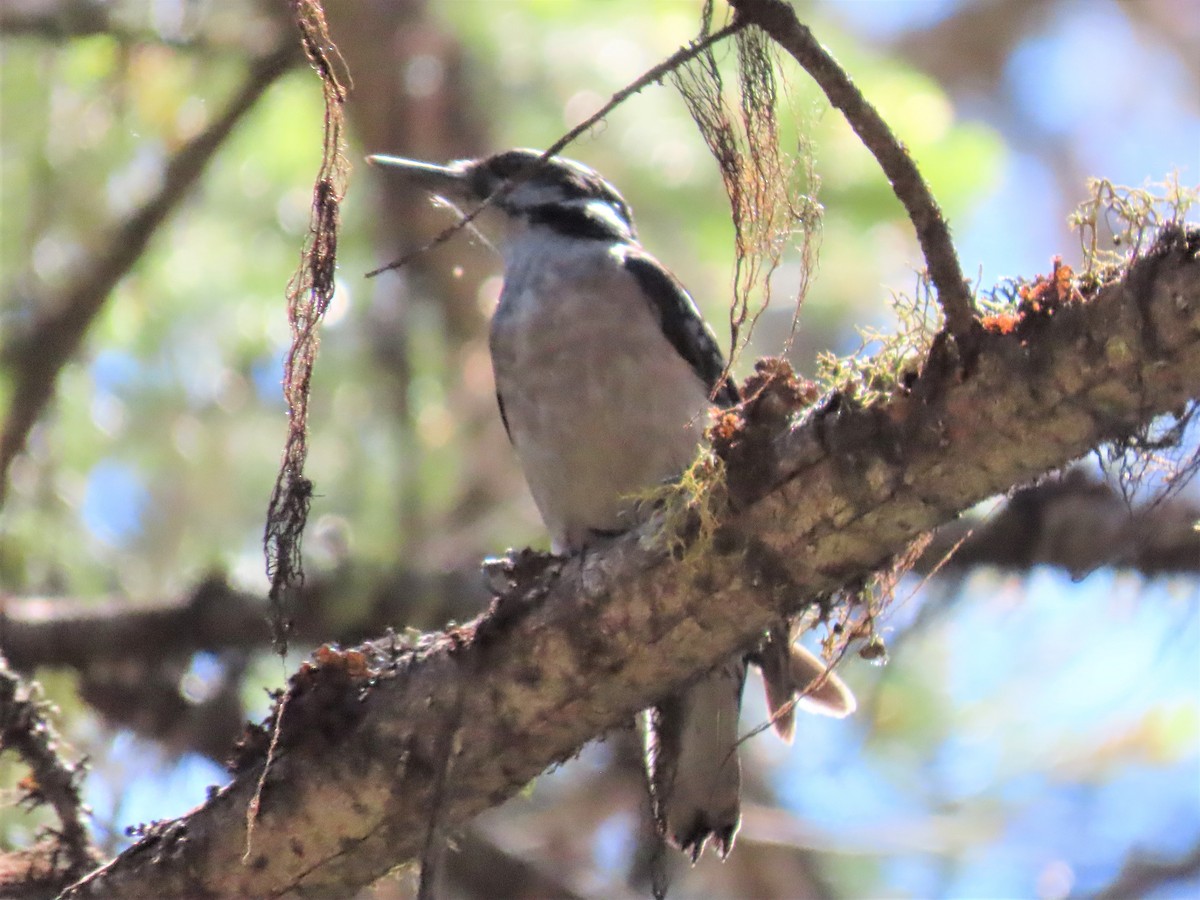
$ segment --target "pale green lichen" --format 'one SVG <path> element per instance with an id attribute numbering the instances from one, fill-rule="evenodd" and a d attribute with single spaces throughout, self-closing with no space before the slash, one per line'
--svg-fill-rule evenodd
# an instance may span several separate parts
<path id="1" fill-rule="evenodd" d="M 1162 181 L 1139 188 L 1117 185 L 1103 178 L 1089 181 L 1089 197 L 1068 220 L 1079 233 L 1083 258 L 1081 284 L 1096 287 L 1121 278 L 1144 251 L 1151 247 L 1164 229 L 1187 226 L 1186 217 L 1200 202 L 1200 187 L 1181 185 L 1177 171 Z M 1197 407 L 1193 401 L 1176 415 L 1159 417 L 1130 435 L 1096 451 L 1110 480 L 1127 500 L 1152 477 L 1156 483 L 1156 494 L 1161 498 L 1181 489 L 1200 468 L 1200 452 L 1195 451 L 1182 439 L 1188 425 L 1194 419 Z M 1104 343 L 1106 361 L 1117 364 L 1125 363 L 1135 354 L 1131 347 L 1115 337 Z M 1112 397 L 1113 404 L 1126 408 L 1129 397 Z"/>
<path id="2" fill-rule="evenodd" d="M 1200 187 L 1182 185 L 1176 171 L 1161 182 L 1149 182 L 1142 188 L 1117 185 L 1106 179 L 1090 179 L 1088 183 L 1089 196 L 1068 219 L 1070 226 L 1079 233 L 1082 256 L 1080 278 L 1086 282 L 1102 284 L 1114 279 L 1149 245 L 1164 227 L 1183 224 L 1189 211 L 1200 202 Z"/>
<path id="3" fill-rule="evenodd" d="M 861 346 L 852 354 L 841 357 L 825 351 L 818 356 L 815 380 L 823 391 L 836 390 L 852 394 L 865 405 L 887 398 L 911 375 L 918 371 L 942 322 L 941 310 L 933 296 L 927 275 L 923 272 L 917 274 L 917 284 L 914 294 L 894 293 L 891 304 L 897 320 L 895 329 L 889 333 L 870 327 L 857 329 L 861 339 Z"/>

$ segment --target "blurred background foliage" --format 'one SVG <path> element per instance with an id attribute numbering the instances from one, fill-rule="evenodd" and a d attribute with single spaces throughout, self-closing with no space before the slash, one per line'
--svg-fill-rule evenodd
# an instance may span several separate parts
<path id="1" fill-rule="evenodd" d="M 864 702 L 851 722 L 806 722 L 791 749 L 764 735 L 748 743 L 753 801 L 731 862 L 676 873 L 676 895 L 1061 897 L 1102 890 L 1137 852 L 1184 856 L 1200 843 L 1200 640 L 1194 576 L 1149 578 L 1106 568 L 1083 577 L 1045 566 L 1016 572 L 984 568 L 902 585 L 888 628 L 893 661 L 880 670 L 852 660 L 842 670 Z M 359 162 L 370 151 L 449 160 L 511 146 L 546 146 L 696 32 L 698 1 L 464 0 L 443 4 L 328 1 L 330 25 L 356 84 L 350 101 L 352 182 L 344 206 L 337 295 L 325 321 L 312 398 L 310 475 L 317 484 L 305 553 L 310 574 L 339 582 L 326 615 L 336 639 L 363 627 L 365 597 L 391 572 L 469 573 L 484 554 L 546 541 L 495 412 L 484 327 L 499 290 L 498 267 L 463 235 L 403 271 L 365 280 L 364 273 L 430 238 L 448 219 Z M 0 596 L 16 619 L 62 609 L 171 601 L 217 573 L 236 588 L 262 593 L 262 521 L 285 430 L 279 371 L 289 338 L 282 296 L 306 232 L 322 112 L 318 82 L 299 59 L 254 104 L 101 307 L 12 468 L 0 523 Z M 1048 271 L 1053 253 L 1079 262 L 1065 216 L 1084 195 L 1087 174 L 1138 185 L 1170 174 L 1195 183 L 1200 156 L 1200 7 L 1192 0 L 861 0 L 796 4 L 914 153 L 956 230 L 966 270 L 986 289 L 1002 276 Z M 0 12 L 0 347 L 29 336 L 135 211 L 161 190 L 166 163 L 222 114 L 255 58 L 293 39 L 284 6 L 263 0 L 15 0 Z M 163 682 L 190 708 L 231 691 L 234 715 L 260 716 L 286 671 L 269 653 L 265 630 L 257 649 L 208 647 L 182 657 L 37 668 L 73 749 L 94 761 L 86 792 L 102 845 L 118 850 L 130 823 L 182 813 L 224 776 L 186 728 L 96 710 L 96 684 Z M 919 256 L 901 208 L 866 151 L 802 73 L 783 61 L 785 139 L 811 147 L 823 206 L 819 266 L 790 355 L 808 375 L 820 350 L 855 351 L 862 327 L 893 328 L 889 293 L 913 290 Z M 645 245 L 680 276 L 724 339 L 732 266 L 732 232 L 718 173 L 676 92 L 656 85 L 636 95 L 567 151 L 604 173 L 633 205 Z M 490 841 L 585 893 L 620 893 L 638 853 L 640 789 L 615 740 L 595 746 L 478 825 Z M 794 253 L 776 273 L 775 297 L 737 369 L 786 346 L 799 267 Z M 42 819 L 0 809 L 0 836 L 7 847 L 27 844 Z M 1157 887 L 1155 896 L 1194 896 L 1200 864 Z M 13 799 L 22 766 L 2 756 L 0 786 Z M 16 400 L 13 366 L 0 372 L 0 413 Z M 747 730 L 765 718 L 751 689 L 743 723 Z M 295 646 L 288 668 L 311 648 Z"/>

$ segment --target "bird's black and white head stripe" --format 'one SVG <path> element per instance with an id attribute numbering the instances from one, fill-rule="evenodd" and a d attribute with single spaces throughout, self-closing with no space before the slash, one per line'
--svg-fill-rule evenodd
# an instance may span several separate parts
<path id="1" fill-rule="evenodd" d="M 543 158 L 537 150 L 514 149 L 476 160 L 461 160 L 445 165 L 386 155 L 371 155 L 368 161 L 400 173 L 413 185 L 424 189 L 454 206 L 469 207 L 487 201 L 510 221 L 548 229 L 563 236 L 587 240 L 636 241 L 637 237 L 631 210 L 617 190 L 596 172 L 583 164 L 559 157 Z M 475 223 L 481 225 L 488 219 L 486 215 Z"/>
<path id="2" fill-rule="evenodd" d="M 544 226 L 568 237 L 604 240 L 636 240 L 636 230 L 630 208 L 618 191 L 595 171 L 580 163 L 559 157 L 552 157 L 543 161 L 537 150 L 518 149 L 505 151 L 479 160 L 458 163 L 472 191 L 482 200 L 506 186 L 512 186 L 494 201 L 508 215 L 525 219 L 532 225 Z"/>

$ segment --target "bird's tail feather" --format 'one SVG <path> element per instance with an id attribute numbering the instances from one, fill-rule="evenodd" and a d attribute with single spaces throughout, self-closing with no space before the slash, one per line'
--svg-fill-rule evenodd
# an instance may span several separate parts
<path id="1" fill-rule="evenodd" d="M 761 669 L 769 714 L 774 728 L 782 739 L 790 743 L 793 739 L 796 707 L 811 713 L 841 718 L 850 715 L 856 710 L 856 701 L 848 686 L 817 656 L 791 639 L 790 628 L 782 624 L 768 631 L 768 636 L 753 658 Z"/>
<path id="2" fill-rule="evenodd" d="M 745 665 L 739 658 L 715 670 L 647 712 L 645 736 L 652 805 L 661 833 L 696 861 L 710 838 L 723 859 L 731 849 L 740 823 L 740 764 L 737 751 L 738 723 L 745 672 Z"/>

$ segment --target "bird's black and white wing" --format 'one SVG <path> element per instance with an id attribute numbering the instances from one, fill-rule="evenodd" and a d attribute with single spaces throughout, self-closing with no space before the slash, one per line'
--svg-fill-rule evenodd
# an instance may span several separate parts
<path id="1" fill-rule="evenodd" d="M 707 388 L 714 401 L 723 408 L 736 405 L 740 398 L 735 384 L 726 372 L 725 360 L 711 332 L 704 322 L 692 298 L 676 278 L 652 257 L 639 249 L 630 246 L 624 256 L 624 267 L 636 280 L 641 289 L 654 306 L 664 334 L 678 353 L 686 360 Z"/>

